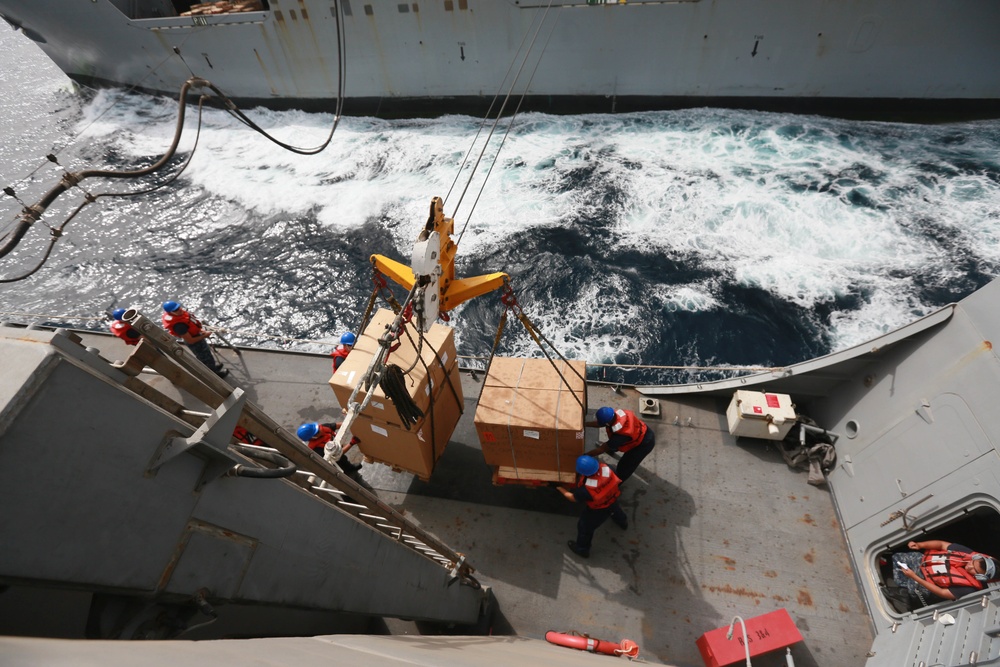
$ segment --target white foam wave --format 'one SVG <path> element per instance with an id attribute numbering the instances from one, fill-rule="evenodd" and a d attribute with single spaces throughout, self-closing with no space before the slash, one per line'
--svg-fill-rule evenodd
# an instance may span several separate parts
<path id="1" fill-rule="evenodd" d="M 904 276 L 933 267 L 945 275 L 956 253 L 974 251 L 994 272 L 1000 264 L 1000 188 L 995 173 L 969 173 L 953 166 L 936 141 L 947 131 L 965 135 L 961 154 L 986 156 L 1000 148 L 1000 123 L 913 130 L 907 126 L 852 123 L 790 116 L 697 110 L 670 114 L 571 117 L 523 116 L 507 140 L 481 197 L 480 192 L 496 143 L 476 170 L 455 223 L 459 231 L 469 221 L 461 251 L 474 254 L 505 247 L 513 234 L 538 227 L 609 217 L 620 247 L 697 259 L 703 266 L 807 308 L 859 291 L 871 295 L 861 308 L 834 314 L 832 336 L 841 348 L 927 312 Z M 344 117 L 329 148 L 318 156 L 294 156 L 253 133 L 219 110 L 206 110 L 199 149 L 185 176 L 198 188 L 259 215 L 311 215 L 324 227 L 349 230 L 375 219 L 391 231 L 396 249 L 405 256 L 424 218 L 430 196 L 447 194 L 479 123 L 464 117 L 399 122 Z M 173 136 L 174 103 L 103 92 L 90 106 L 81 123 L 91 136 L 114 140 L 117 149 L 135 158 L 160 154 Z M 578 333 L 637 316 L 648 304 L 623 304 L 596 316 L 588 306 L 595 294 L 579 295 L 568 320 L 552 321 L 570 355 L 609 358 L 635 346 L 610 332 L 591 339 Z M 282 140 L 298 145 L 316 145 L 325 138 L 332 116 L 253 110 L 253 119 Z M 655 306 L 695 311 L 720 307 L 711 285 L 674 286 L 669 281 L 653 286 Z M 466 166 L 448 203 L 454 207 L 473 168 Z M 222 217 L 202 224 L 228 224 Z M 192 132 L 181 146 L 189 151 Z"/>

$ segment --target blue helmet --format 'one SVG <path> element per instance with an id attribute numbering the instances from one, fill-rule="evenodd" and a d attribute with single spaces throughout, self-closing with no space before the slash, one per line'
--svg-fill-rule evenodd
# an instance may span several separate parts
<path id="1" fill-rule="evenodd" d="M 577 473 L 583 476 L 588 477 L 598 472 L 600 465 L 597 459 L 591 456 L 585 455 L 580 455 L 576 461 L 576 469 Z"/>
<path id="2" fill-rule="evenodd" d="M 172 301 L 167 301 L 162 304 L 163 310 L 168 313 L 173 312 L 181 308 L 181 306 L 178 302 Z"/>
<path id="3" fill-rule="evenodd" d="M 351 332 L 345 332 L 340 338 L 340 343 L 349 346 L 353 346 L 356 342 L 356 336 Z"/>
<path id="4" fill-rule="evenodd" d="M 127 310 L 123 308 L 119 308 L 112 311 L 112 317 L 116 320 L 122 320 L 123 316 Z"/>
<path id="5" fill-rule="evenodd" d="M 596 420 L 599 426 L 607 426 L 615 421 L 615 413 L 613 408 L 604 406 L 598 409 L 596 413 Z"/>
<path id="6" fill-rule="evenodd" d="M 307 442 L 315 437 L 319 431 L 319 424 L 315 422 L 305 422 L 297 430 L 297 434 L 300 439 Z"/>

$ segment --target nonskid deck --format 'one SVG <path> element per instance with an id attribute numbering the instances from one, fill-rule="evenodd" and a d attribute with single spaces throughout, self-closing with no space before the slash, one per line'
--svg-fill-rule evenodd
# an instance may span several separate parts
<path id="1" fill-rule="evenodd" d="M 453 548 L 467 555 L 481 582 L 492 587 L 499 606 L 492 631 L 541 639 L 548 630 L 581 632 L 614 642 L 626 637 L 638 643 L 646 661 L 680 665 L 703 664 L 694 642 L 703 632 L 729 624 L 735 615 L 748 618 L 785 607 L 806 640 L 792 649 L 797 665 L 861 665 L 872 642 L 869 620 L 859 596 L 829 492 L 806 484 L 806 473 L 789 469 L 774 442 L 733 438 L 727 431 L 724 399 L 682 396 L 660 401 L 661 417 L 647 419 L 657 434 L 657 446 L 625 488 L 621 501 L 632 523 L 625 533 L 609 522 L 598 531 L 590 559 L 581 559 L 567 551 L 566 541 L 574 536 L 577 509 L 553 489 L 495 485 L 479 450 L 473 419 L 482 374 L 462 373 L 466 409 L 454 435 L 428 483 L 380 464 L 366 464 L 361 474 L 382 499 Z M 275 420 L 293 429 L 304 420 L 333 421 L 340 412 L 328 383 L 331 365 L 327 356 L 243 349 L 242 360 L 220 346 L 236 383 Z M 636 391 L 591 384 L 588 396 L 591 411 L 604 404 L 636 409 L 640 397 Z M 123 358 L 127 352 L 118 340 L 89 335 L 85 343 L 100 348 L 107 359 Z M 413 624 L 389 620 L 389 627 L 400 634 L 420 632 Z M 587 429 L 588 445 L 596 441 L 596 429 Z"/>

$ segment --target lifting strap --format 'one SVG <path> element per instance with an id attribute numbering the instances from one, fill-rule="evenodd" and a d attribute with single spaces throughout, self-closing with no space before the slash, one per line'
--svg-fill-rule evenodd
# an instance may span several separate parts
<path id="1" fill-rule="evenodd" d="M 515 296 L 509 282 L 505 280 L 504 290 L 501 299 L 507 310 L 513 311 L 552 366 L 566 387 L 570 386 L 550 355 L 542 344 L 544 341 L 577 377 L 585 383 L 586 379 L 580 375 L 578 371 L 570 365 L 568 361 L 529 319 L 522 309 Z M 570 392 L 578 404 L 585 409 L 581 398 L 574 392 Z M 495 339 L 494 346 L 495 352 L 497 342 Z M 506 310 L 504 316 L 506 317 Z"/>

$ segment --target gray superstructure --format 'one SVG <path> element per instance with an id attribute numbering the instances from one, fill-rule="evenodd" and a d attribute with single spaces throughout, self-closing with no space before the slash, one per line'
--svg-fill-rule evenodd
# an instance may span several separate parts
<path id="1" fill-rule="evenodd" d="M 863 116 L 917 114 L 996 114 L 1000 108 L 1000 43 L 995 34 L 1000 21 L 1000 4 L 992 0 L 887 0 L 831 1 L 717 0 L 625 1 L 563 0 L 551 3 L 541 0 L 435 0 L 402 4 L 393 0 L 266 0 L 261 11 L 178 17 L 179 2 L 167 0 L 92 0 L 87 2 L 0 0 L 0 14 L 32 39 L 72 78 L 87 85 L 115 85 L 174 95 L 192 74 L 209 80 L 241 104 L 333 109 L 343 83 L 346 114 L 412 115 L 446 112 L 484 113 L 497 92 L 527 93 L 524 107 L 543 111 L 608 112 L 701 105 L 800 110 Z M 344 59 L 338 57 L 338 24 L 343 28 Z"/>

